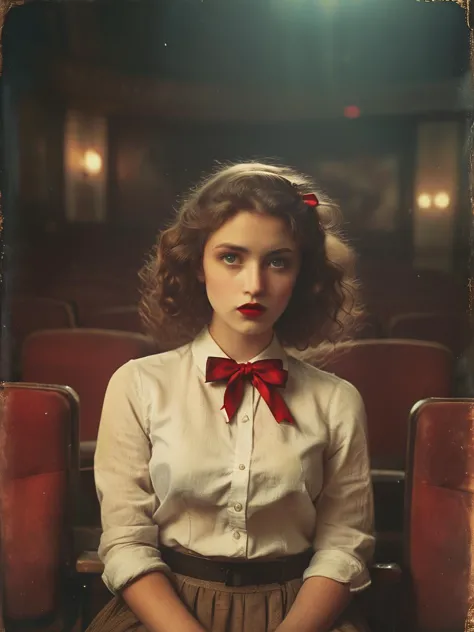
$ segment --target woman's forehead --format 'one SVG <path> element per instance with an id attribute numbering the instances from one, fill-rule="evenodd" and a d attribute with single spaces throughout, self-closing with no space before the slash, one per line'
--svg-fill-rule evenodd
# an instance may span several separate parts
<path id="1" fill-rule="evenodd" d="M 218 243 L 233 243 L 244 246 L 248 245 L 249 249 L 251 245 L 265 247 L 269 244 L 274 245 L 276 242 L 280 248 L 284 246 L 290 247 L 295 245 L 295 240 L 289 227 L 285 220 L 281 218 L 272 216 L 267 214 L 242 210 L 228 220 L 210 236 L 209 242 L 215 247 Z"/>

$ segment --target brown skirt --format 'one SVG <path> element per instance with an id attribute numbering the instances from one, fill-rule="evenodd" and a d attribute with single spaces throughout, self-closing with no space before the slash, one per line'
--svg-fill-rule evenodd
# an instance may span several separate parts
<path id="1" fill-rule="evenodd" d="M 301 579 L 292 580 L 283 584 L 274 584 L 236 588 L 215 582 L 211 582 L 175 574 L 178 593 L 184 603 L 208 632 L 274 632 L 286 616 L 294 602 L 302 583 Z M 114 597 L 96 617 L 88 627 L 87 632 L 148 632 L 138 620 L 121 597 Z M 332 632 L 368 632 L 367 626 L 357 610 L 355 603 L 352 603 L 332 629 Z"/>

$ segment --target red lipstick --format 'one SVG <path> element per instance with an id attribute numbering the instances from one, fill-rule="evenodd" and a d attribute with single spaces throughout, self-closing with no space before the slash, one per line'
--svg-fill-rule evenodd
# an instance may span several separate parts
<path id="1" fill-rule="evenodd" d="M 247 303 L 237 308 L 240 313 L 249 318 L 256 318 L 262 315 L 266 308 L 258 303 Z"/>

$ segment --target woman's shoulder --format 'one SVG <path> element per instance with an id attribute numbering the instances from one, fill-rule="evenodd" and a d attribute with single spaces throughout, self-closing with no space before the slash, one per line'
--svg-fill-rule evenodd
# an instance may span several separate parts
<path id="1" fill-rule="evenodd" d="M 316 367 L 308 362 L 291 356 L 288 364 L 295 380 L 295 388 L 306 397 L 309 396 L 312 402 L 322 414 L 332 432 L 342 432 L 342 436 L 346 436 L 366 426 L 366 408 L 362 397 L 358 390 L 353 384 L 338 376 Z"/>
<path id="2" fill-rule="evenodd" d="M 128 361 L 117 369 L 112 377 L 116 379 L 121 377 L 125 378 L 134 375 L 144 376 L 150 375 L 154 377 L 163 376 L 172 376 L 179 367 L 183 368 L 183 361 L 191 352 L 191 346 L 189 343 L 178 348 L 134 359 Z"/>
<path id="3" fill-rule="evenodd" d="M 312 364 L 309 355 L 305 359 L 292 354 L 288 354 L 288 359 L 290 372 L 300 382 L 302 387 L 312 389 L 315 393 L 320 394 L 326 393 L 329 396 L 333 397 L 337 395 L 346 398 L 360 399 L 360 394 L 354 385 L 342 378 L 338 376 Z"/>

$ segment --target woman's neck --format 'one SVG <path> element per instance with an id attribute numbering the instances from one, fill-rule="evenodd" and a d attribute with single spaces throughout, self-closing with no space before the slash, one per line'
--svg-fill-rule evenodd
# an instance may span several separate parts
<path id="1" fill-rule="evenodd" d="M 209 332 L 216 344 L 231 358 L 239 363 L 245 363 L 257 356 L 268 347 L 272 340 L 273 334 L 272 330 L 256 335 L 245 335 L 225 327 L 221 327 L 217 326 L 212 322 L 209 327 Z"/>

